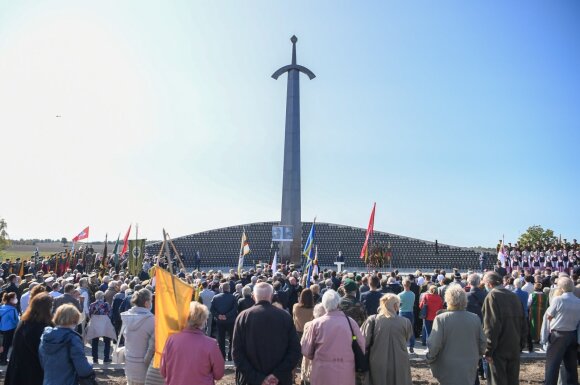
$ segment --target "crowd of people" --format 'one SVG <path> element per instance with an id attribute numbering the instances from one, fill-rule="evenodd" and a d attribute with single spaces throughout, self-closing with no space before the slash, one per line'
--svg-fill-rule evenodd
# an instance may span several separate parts
<path id="1" fill-rule="evenodd" d="M 158 365 L 154 365 L 155 345 L 155 276 L 149 276 L 149 268 L 157 264 L 156 258 L 146 258 L 142 272 L 137 276 L 129 275 L 123 268 L 87 273 L 85 269 L 69 268 L 60 275 L 41 271 L 7 275 L 1 287 L 0 325 L 1 337 L 0 365 L 7 365 L 5 384 L 98 384 L 93 364 L 123 361 L 128 384 L 213 384 L 224 376 L 226 361 L 232 361 L 236 369 L 236 383 L 240 385 L 292 385 L 297 379 L 304 385 L 411 384 L 411 362 L 417 342 L 423 344 L 433 376 L 442 384 L 476 384 L 484 377 L 493 384 L 518 384 L 521 352 L 546 349 L 545 383 L 577 384 L 578 342 L 580 323 L 580 268 L 575 264 L 571 270 L 520 268 L 509 271 L 500 263 L 495 270 L 482 273 L 438 270 L 404 275 L 397 272 L 337 272 L 328 269 L 309 278 L 292 265 L 282 265 L 274 272 L 266 266 L 245 271 L 188 271 L 183 267 L 175 271 L 177 276 L 195 288 L 185 328 L 167 339 Z M 86 358 L 85 347 L 91 345 L 92 363 Z M 159 266 L 167 267 L 163 259 Z"/>
<path id="2" fill-rule="evenodd" d="M 565 272 L 571 274 L 574 268 L 580 265 L 580 246 L 575 239 L 570 243 L 566 239 L 557 242 L 543 243 L 538 241 L 534 244 L 516 244 L 508 243 L 506 246 L 501 239 L 497 245 L 498 257 L 498 263 L 509 272 L 520 269 L 542 271 L 546 269 L 553 271 Z"/>

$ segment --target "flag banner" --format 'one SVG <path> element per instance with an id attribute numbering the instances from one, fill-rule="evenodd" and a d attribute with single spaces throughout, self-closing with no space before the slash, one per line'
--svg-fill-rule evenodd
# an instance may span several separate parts
<path id="1" fill-rule="evenodd" d="M 88 226 L 76 236 L 72 239 L 72 243 L 77 242 L 81 240 L 86 239 L 89 237 L 89 226 Z"/>
<path id="2" fill-rule="evenodd" d="M 277 270 L 277 252 L 275 252 L 275 253 L 272 264 L 272 273 L 275 274 Z"/>
<path id="3" fill-rule="evenodd" d="M 130 225 L 125 235 L 124 240 L 123 247 L 120 254 L 121 256 L 125 254 L 127 252 L 128 248 L 128 241 L 130 234 L 131 229 L 131 225 Z"/>
<path id="4" fill-rule="evenodd" d="M 129 246 L 128 267 L 129 273 L 136 276 L 140 273 L 142 269 L 144 253 L 145 249 L 145 243 L 146 239 L 140 239 L 136 240 L 128 240 Z"/>
<path id="5" fill-rule="evenodd" d="M 101 263 L 103 268 L 106 269 L 107 267 L 108 249 L 108 244 L 107 246 L 108 238 L 108 234 L 106 234 L 104 247 L 102 259 Z"/>
<path id="6" fill-rule="evenodd" d="M 249 243 L 248 239 L 246 235 L 245 230 L 243 230 L 241 241 L 240 251 L 238 265 L 238 273 L 240 276 L 243 268 L 244 260 L 245 255 L 249 254 L 251 250 L 250 251 Z"/>
<path id="7" fill-rule="evenodd" d="M 310 282 L 312 273 L 314 257 L 314 249 L 315 231 L 315 227 L 316 219 L 315 217 L 312 226 L 310 232 L 305 244 L 305 249 L 304 247 L 303 255 L 306 259 L 306 265 L 305 269 L 307 269 L 306 287 L 309 288 L 310 286 Z"/>
<path id="8" fill-rule="evenodd" d="M 361 250 L 360 257 L 360 258 L 365 260 L 366 263 L 368 260 L 368 254 L 369 242 L 372 238 L 373 231 L 374 227 L 374 219 L 375 215 L 376 203 L 374 203 L 366 233 L 365 240 L 365 241 Z"/>
<path id="9" fill-rule="evenodd" d="M 154 368 L 159 368 L 162 354 L 166 341 L 170 335 L 180 332 L 186 325 L 189 312 L 189 308 L 193 295 L 193 287 L 185 283 L 178 278 L 167 271 L 157 266 L 155 270 L 156 289 L 155 296 L 155 353 L 153 365 Z"/>
<path id="10" fill-rule="evenodd" d="M 120 234 L 119 234 L 114 246 L 113 252 L 114 264 L 116 271 L 118 271 L 118 264 L 119 260 L 118 255 L 118 249 L 120 237 Z"/>

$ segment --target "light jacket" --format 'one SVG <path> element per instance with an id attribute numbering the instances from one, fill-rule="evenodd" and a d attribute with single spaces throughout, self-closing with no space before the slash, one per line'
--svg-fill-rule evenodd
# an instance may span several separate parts
<path id="1" fill-rule="evenodd" d="M 123 333 L 125 340 L 125 373 L 129 381 L 140 383 L 144 383 L 149 365 L 155 351 L 154 332 L 155 323 L 153 314 L 146 308 L 135 306 L 128 311 L 121 313 Z"/>

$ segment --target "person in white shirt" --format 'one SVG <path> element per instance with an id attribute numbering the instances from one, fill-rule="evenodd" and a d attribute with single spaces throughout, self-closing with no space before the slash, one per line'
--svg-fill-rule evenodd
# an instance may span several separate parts
<path id="1" fill-rule="evenodd" d="M 24 313 L 28 307 L 30 300 L 30 294 L 33 288 L 39 285 L 37 282 L 32 282 L 29 286 L 27 291 L 21 297 L 20 302 L 21 312 Z"/>
<path id="2" fill-rule="evenodd" d="M 57 298 L 63 295 L 59 290 L 60 290 L 60 284 L 57 282 L 56 282 L 52 284 L 52 291 L 48 294 L 50 295 L 54 298 Z"/>
<path id="3" fill-rule="evenodd" d="M 88 279 L 86 278 L 81 278 L 79 281 L 80 290 L 81 292 L 80 297 L 80 301 L 83 309 L 83 313 L 86 319 L 88 315 L 89 311 L 89 303 L 90 301 L 88 285 Z"/>
<path id="4" fill-rule="evenodd" d="M 525 283 L 522 287 L 522 290 L 528 292 L 528 294 L 530 294 L 534 292 L 534 277 L 530 275 L 527 275 L 523 278 Z"/>

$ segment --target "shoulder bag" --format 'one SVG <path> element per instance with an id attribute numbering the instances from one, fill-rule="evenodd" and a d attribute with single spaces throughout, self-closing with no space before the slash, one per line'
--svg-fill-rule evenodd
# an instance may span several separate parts
<path id="1" fill-rule="evenodd" d="M 113 346 L 112 357 L 112 362 L 115 364 L 124 364 L 125 362 L 125 346 L 121 347 L 119 347 L 119 343 L 122 336 L 125 328 L 125 324 L 123 324 L 120 330 L 119 334 L 115 343 Z"/>
<path id="2" fill-rule="evenodd" d="M 351 332 L 352 342 L 352 348 L 354 356 L 355 364 L 355 371 L 358 373 L 366 373 L 369 369 L 369 365 L 367 356 L 363 352 L 358 343 L 357 338 L 353 331 L 352 326 L 350 323 L 350 320 L 346 314 L 345 315 Z"/>

